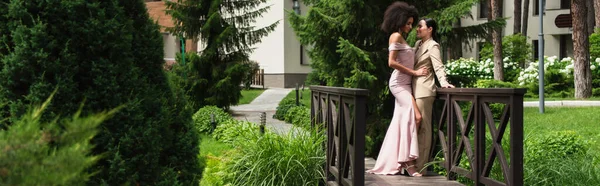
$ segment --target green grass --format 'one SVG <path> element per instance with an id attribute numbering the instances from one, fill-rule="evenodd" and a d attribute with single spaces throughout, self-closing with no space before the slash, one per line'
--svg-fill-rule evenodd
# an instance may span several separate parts
<path id="1" fill-rule="evenodd" d="M 248 104 L 254 100 L 257 97 L 264 92 L 264 89 L 249 89 L 247 90 L 245 89 L 241 91 L 242 96 L 239 101 L 238 104 Z"/>
<path id="2" fill-rule="evenodd" d="M 217 141 L 213 138 L 210 136 L 205 134 L 201 134 L 200 136 L 201 140 L 200 147 L 200 156 L 204 157 L 210 154 L 212 156 L 218 156 L 216 157 L 222 156 L 224 152 L 229 150 L 233 148 L 230 145 Z"/>
<path id="3" fill-rule="evenodd" d="M 300 88 L 299 93 L 302 95 L 299 95 L 300 103 L 304 104 L 307 108 L 311 108 L 310 107 L 311 98 L 310 100 L 311 93 L 310 89 L 306 89 L 302 90 Z M 296 92 L 297 91 L 293 90 L 283 99 L 290 99 L 295 100 Z"/>
<path id="4" fill-rule="evenodd" d="M 582 136 L 588 140 L 593 140 L 600 143 L 600 107 L 546 107 L 544 114 L 540 114 L 538 108 L 524 108 L 524 134 L 527 138 L 528 135 L 533 136 L 538 136 L 545 135 L 553 131 L 558 131 L 571 130 Z M 596 154 L 600 155 L 600 146 L 595 145 L 591 147 L 590 151 L 594 152 Z"/>
<path id="5" fill-rule="evenodd" d="M 595 101 L 599 101 L 600 99 L 600 97 L 593 97 L 585 99 L 578 99 L 571 97 L 567 98 L 544 98 L 545 101 L 553 101 L 568 100 L 572 100 Z M 537 101 L 540 99 L 538 98 L 524 98 L 524 101 Z"/>

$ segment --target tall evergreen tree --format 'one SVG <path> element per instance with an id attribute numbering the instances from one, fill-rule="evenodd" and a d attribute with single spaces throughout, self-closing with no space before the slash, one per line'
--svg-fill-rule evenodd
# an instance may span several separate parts
<path id="1" fill-rule="evenodd" d="M 1 88 L 0 98 L 7 105 L 2 109 L 3 115 L 15 119 L 21 117 L 29 104 L 42 102 L 57 87 L 52 104 L 48 105 L 44 119 L 51 120 L 59 116 L 75 113 L 83 102 L 82 114 L 93 113 L 118 107 L 124 105 L 123 109 L 101 125 L 99 133 L 93 140 L 95 147 L 93 153 L 104 157 L 89 171 L 97 173 L 89 183 L 93 185 L 105 184 L 120 185 L 127 183 L 139 185 L 169 185 L 180 183 L 187 185 L 196 185 L 201 170 L 198 169 L 198 137 L 191 125 L 191 112 L 183 99 L 168 82 L 162 68 L 163 60 L 162 39 L 157 26 L 149 18 L 142 0 L 58 0 L 54 1 L 36 0 L 27 1 L 10 1 L 7 22 L 0 22 L 0 28 L 7 27 L 12 38 L 8 40 L 15 45 L 1 59 L 3 66 L 0 76 L 3 80 L 0 84 Z"/>
<path id="2" fill-rule="evenodd" d="M 390 118 L 393 110 L 393 97 L 387 88 L 387 83 L 392 70 L 387 65 L 389 36 L 380 29 L 385 9 L 396 0 L 367 0 L 363 1 L 345 0 L 328 1 L 312 0 L 304 0 L 304 4 L 311 7 L 306 16 L 300 16 L 289 10 L 288 15 L 292 26 L 303 45 L 312 46 L 309 54 L 313 71 L 310 75 L 311 81 L 330 86 L 364 88 L 370 91 L 368 110 L 370 116 L 367 134 L 376 142 L 373 148 L 374 153 L 379 150 L 378 146 L 383 139 L 388 123 L 380 118 Z M 471 7 L 479 0 L 449 0 L 419 1 L 405 1 L 415 6 L 419 11 L 419 15 L 426 15 L 435 19 L 439 26 L 440 42 L 447 47 L 467 42 L 473 38 L 479 38 L 486 35 L 491 29 L 501 27 L 506 23 L 501 19 L 480 25 L 465 27 L 454 27 L 455 23 L 462 17 L 470 15 Z"/>
<path id="3" fill-rule="evenodd" d="M 7 23 L 8 21 L 8 6 L 9 0 L 0 0 L 0 58 L 8 53 L 8 50 L 10 46 L 9 42 L 11 39 L 9 38 L 10 36 Z"/>
<path id="4" fill-rule="evenodd" d="M 190 56 L 189 63 L 185 65 L 176 65 L 173 70 L 177 84 L 184 88 L 189 99 L 195 110 L 205 105 L 215 105 L 226 109 L 231 105 L 237 103 L 240 97 L 241 85 L 247 71 L 251 69 L 249 65 L 249 54 L 253 51 L 252 46 L 260 42 L 261 38 L 274 30 L 278 22 L 273 23 L 261 28 L 257 28 L 253 25 L 256 19 L 269 10 L 270 6 L 263 6 L 268 0 L 247 0 L 243 1 L 229 0 L 179 0 L 175 2 L 167 2 L 168 12 L 173 18 L 176 26 L 169 30 L 178 35 L 183 35 L 201 43 L 204 48 L 200 52 L 200 56 Z"/>

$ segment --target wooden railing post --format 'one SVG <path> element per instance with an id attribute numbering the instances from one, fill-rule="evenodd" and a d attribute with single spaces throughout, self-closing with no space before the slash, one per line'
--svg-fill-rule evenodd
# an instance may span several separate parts
<path id="1" fill-rule="evenodd" d="M 326 153 L 325 180 L 327 185 L 343 185 L 360 186 L 364 185 L 364 161 L 365 141 L 366 119 L 366 103 L 369 90 L 336 87 L 316 86 L 311 86 L 311 126 L 319 125 L 323 124 L 326 128 L 327 141 L 326 142 Z"/>

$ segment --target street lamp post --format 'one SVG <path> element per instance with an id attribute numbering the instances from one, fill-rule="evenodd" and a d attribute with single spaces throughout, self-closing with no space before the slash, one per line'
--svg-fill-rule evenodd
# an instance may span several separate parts
<path id="1" fill-rule="evenodd" d="M 544 8 L 544 0 L 539 0 L 539 11 L 540 29 L 538 46 L 539 52 L 539 70 L 538 74 L 539 84 L 539 111 L 540 113 L 544 113 L 544 39 L 543 28 L 544 22 L 543 24 Z"/>

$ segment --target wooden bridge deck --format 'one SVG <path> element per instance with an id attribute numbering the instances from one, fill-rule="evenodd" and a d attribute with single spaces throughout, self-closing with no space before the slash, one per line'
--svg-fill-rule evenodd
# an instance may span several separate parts
<path id="1" fill-rule="evenodd" d="M 365 186 L 386 186 L 399 185 L 422 186 L 463 186 L 463 184 L 455 181 L 451 181 L 447 180 L 444 176 L 438 175 L 432 176 L 414 177 L 410 177 L 402 175 L 379 175 L 365 173 Z M 374 167 L 375 161 L 373 158 L 365 158 L 365 168 L 370 169 Z"/>

